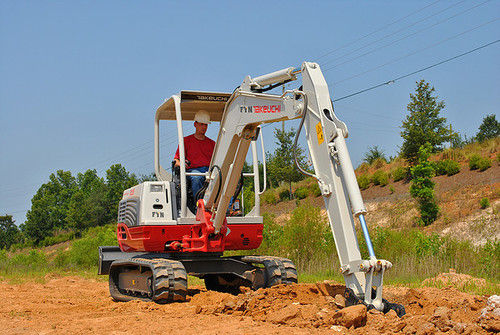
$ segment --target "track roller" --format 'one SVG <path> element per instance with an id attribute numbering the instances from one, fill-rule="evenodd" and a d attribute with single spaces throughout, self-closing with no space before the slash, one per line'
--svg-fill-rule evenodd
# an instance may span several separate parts
<path id="1" fill-rule="evenodd" d="M 162 304 L 177 301 L 185 301 L 187 292 L 187 276 L 186 271 L 181 262 L 167 259 L 156 259 L 132 258 L 125 260 L 118 260 L 113 262 L 110 267 L 109 280 L 109 285 L 110 293 L 114 300 L 121 301 L 139 300 L 150 301 L 154 301 Z"/>

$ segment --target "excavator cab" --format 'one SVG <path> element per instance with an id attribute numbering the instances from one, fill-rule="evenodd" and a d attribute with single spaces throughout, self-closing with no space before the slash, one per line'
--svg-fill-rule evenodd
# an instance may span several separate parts
<path id="1" fill-rule="evenodd" d="M 191 91 L 181 91 L 179 95 L 175 95 L 168 99 L 157 109 L 155 117 L 155 171 L 156 175 L 159 180 L 171 180 L 175 185 L 177 210 L 180 217 L 191 217 L 197 214 L 196 204 L 199 199 L 203 198 L 203 193 L 196 195 L 192 193 L 188 176 L 191 175 L 199 175 L 199 173 L 188 172 L 184 155 L 184 137 L 189 134 L 184 134 L 183 121 L 194 121 L 195 114 L 200 110 L 204 110 L 208 112 L 212 123 L 220 123 L 223 115 L 226 103 L 232 94 L 228 93 Z M 160 121 L 176 121 L 178 142 L 180 158 L 180 167 L 174 167 L 173 161 L 170 168 L 172 176 L 170 177 L 166 170 L 160 165 Z M 265 191 L 265 174 L 264 177 L 264 189 L 260 190 L 261 183 L 258 171 L 257 149 L 254 142 L 252 146 L 253 172 L 242 173 L 238 186 L 233 196 L 234 200 L 231 207 L 228 211 L 228 216 L 232 216 L 234 212 L 238 216 L 243 216 L 244 210 L 236 199 L 241 191 L 242 186 L 246 178 L 253 177 L 255 187 L 254 191 L 255 197 L 254 201 L 255 207 L 249 211 L 251 216 L 259 216 L 260 212 L 260 200 L 259 195 Z M 263 161 L 265 167 L 265 152 L 261 135 L 261 142 Z M 204 176 L 209 177 L 208 172 Z M 208 186 L 208 179 L 206 183 Z"/>

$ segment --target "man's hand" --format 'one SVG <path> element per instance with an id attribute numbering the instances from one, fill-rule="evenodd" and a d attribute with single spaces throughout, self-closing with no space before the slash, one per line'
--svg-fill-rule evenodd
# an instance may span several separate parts
<path id="1" fill-rule="evenodd" d="M 180 160 L 178 159 L 174 159 L 176 168 L 178 166 L 180 166 Z M 186 167 L 190 168 L 188 167 L 192 164 L 191 163 L 190 161 L 186 159 L 185 161 L 186 165 Z"/>

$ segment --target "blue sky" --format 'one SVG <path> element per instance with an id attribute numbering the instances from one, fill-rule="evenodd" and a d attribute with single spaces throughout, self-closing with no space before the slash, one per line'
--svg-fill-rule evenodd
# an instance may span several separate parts
<path id="1" fill-rule="evenodd" d="M 100 1 L 1 1 L 0 6 L 0 199 L 0 214 L 13 214 L 18 224 L 23 222 L 32 196 L 49 175 L 59 169 L 68 170 L 75 174 L 95 167 L 101 176 L 112 163 L 121 163 L 129 170 L 138 174 L 150 174 L 153 170 L 153 113 L 164 99 L 184 89 L 231 92 L 248 75 L 257 76 L 290 66 L 299 66 L 302 61 L 317 61 L 322 68 L 334 99 L 428 66 L 498 39 L 500 34 L 500 1 L 438 1 L 419 1 Z M 348 144 L 354 164 L 359 164 L 368 147 L 377 144 L 388 155 L 395 155 L 401 143 L 399 128 L 416 81 L 423 78 L 435 86 L 437 95 L 447 103 L 442 113 L 458 132 L 471 136 L 475 134 L 484 116 L 499 113 L 500 43 L 499 43 L 471 54 L 389 85 L 338 102 L 335 107 L 337 116 L 348 125 L 350 132 Z M 162 156 L 167 157 L 176 150 L 176 140 L 166 135 Z M 273 149 L 272 126 L 263 130 L 269 151 Z M 164 133 L 175 133 L 174 124 L 165 126 Z M 216 138 L 217 126 L 208 130 L 211 137 Z M 297 126 L 292 121 L 286 127 Z M 194 127 L 188 124 L 187 133 Z"/>

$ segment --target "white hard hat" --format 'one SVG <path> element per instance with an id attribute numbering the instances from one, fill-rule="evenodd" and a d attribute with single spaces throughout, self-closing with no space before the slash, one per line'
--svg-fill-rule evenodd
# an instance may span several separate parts
<path id="1" fill-rule="evenodd" d="M 194 121 L 205 124 L 209 124 L 211 123 L 210 118 L 210 114 L 205 110 L 199 110 L 196 114 L 194 118 Z"/>

